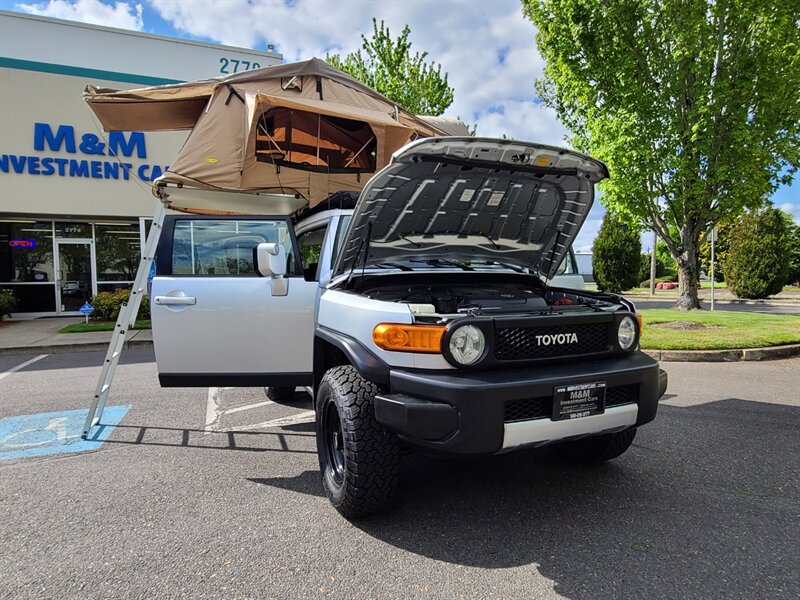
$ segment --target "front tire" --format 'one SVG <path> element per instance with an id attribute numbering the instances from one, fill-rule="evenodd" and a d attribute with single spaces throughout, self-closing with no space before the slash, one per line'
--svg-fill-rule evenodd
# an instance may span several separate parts
<path id="1" fill-rule="evenodd" d="M 598 463 L 614 459 L 622 455 L 631 446 L 636 434 L 636 427 L 621 432 L 601 435 L 576 440 L 554 444 L 550 448 L 561 456 L 574 461 L 584 463 Z"/>
<path id="2" fill-rule="evenodd" d="M 381 511 L 392 501 L 396 493 L 399 476 L 399 442 L 396 436 L 386 431 L 375 419 L 372 400 L 378 391 L 376 386 L 362 378 L 352 366 L 338 366 L 326 372 L 319 386 L 316 397 L 316 439 L 323 487 L 331 503 L 346 518 L 352 519 Z"/>

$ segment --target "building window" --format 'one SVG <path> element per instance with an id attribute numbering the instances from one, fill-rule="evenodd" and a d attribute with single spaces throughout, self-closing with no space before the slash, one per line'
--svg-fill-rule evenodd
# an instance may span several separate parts
<path id="1" fill-rule="evenodd" d="M 71 222 L 57 222 L 55 225 L 55 234 L 57 238 L 77 238 L 92 239 L 92 233 L 91 224 L 87 223 Z"/>
<path id="2" fill-rule="evenodd" d="M 97 223 L 95 227 L 96 259 L 96 269 L 98 283 L 130 283 L 134 280 L 141 256 L 141 248 L 140 229 L 138 223 L 119 224 L 103 224 Z"/>
<path id="3" fill-rule="evenodd" d="M 0 289 L 8 289 L 13 292 L 17 302 L 16 312 L 44 312 L 55 311 L 55 285 L 53 257 L 53 229 L 52 222 L 40 222 L 29 220 L 2 220 L 0 224 Z"/>

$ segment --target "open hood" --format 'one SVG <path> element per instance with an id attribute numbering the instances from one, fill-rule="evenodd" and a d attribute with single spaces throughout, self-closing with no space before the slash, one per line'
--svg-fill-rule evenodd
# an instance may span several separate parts
<path id="1" fill-rule="evenodd" d="M 333 274 L 345 274 L 356 268 L 394 261 L 435 259 L 493 261 L 535 269 L 549 278 L 553 276 L 579 231 L 593 203 L 595 184 L 609 175 L 606 166 L 598 160 L 566 149 L 518 141 L 465 137 L 442 137 L 418 140 L 394 152 L 390 164 L 370 179 L 360 195 Z"/>

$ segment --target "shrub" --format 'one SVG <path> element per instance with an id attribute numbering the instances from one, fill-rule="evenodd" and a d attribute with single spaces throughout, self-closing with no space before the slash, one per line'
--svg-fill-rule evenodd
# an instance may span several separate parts
<path id="1" fill-rule="evenodd" d="M 662 277 L 657 277 L 655 280 L 656 284 L 668 282 L 677 282 L 677 275 L 667 275 Z M 644 288 L 650 288 L 650 280 L 649 278 L 639 283 L 639 287 Z"/>
<path id="2" fill-rule="evenodd" d="M 93 319 L 115 321 L 119 314 L 122 304 L 128 301 L 130 294 L 130 290 L 124 289 L 118 289 L 112 292 L 100 292 L 90 300 L 90 304 L 94 307 L 94 311 L 91 315 Z M 144 295 L 138 312 L 137 319 L 150 319 L 150 312 L 149 299 L 147 295 Z"/>
<path id="3" fill-rule="evenodd" d="M 795 223 L 791 215 L 783 213 L 788 228 L 789 250 L 789 271 L 786 284 L 791 285 L 800 285 L 800 225 Z"/>
<path id="4" fill-rule="evenodd" d="M 780 292 L 788 277 L 790 253 L 788 226 L 780 210 L 772 208 L 749 213 L 738 218 L 732 225 L 728 236 L 729 244 L 728 254 L 725 263 L 725 276 L 728 287 L 736 297 L 754 299 L 763 298 Z"/>
<path id="5" fill-rule="evenodd" d="M 609 212 L 604 217 L 599 233 L 593 244 L 593 272 L 594 278 L 600 290 L 615 293 L 635 287 L 640 278 L 641 244 L 638 230 L 620 221 L 617 216 Z"/>
<path id="6" fill-rule="evenodd" d="M 651 264 L 650 253 L 641 253 L 641 259 L 638 279 L 642 280 L 646 279 L 649 280 Z M 656 276 L 658 266 L 656 263 Z"/>
<path id="7" fill-rule="evenodd" d="M 0 290 L 0 320 L 6 315 L 8 315 L 16 309 L 16 300 L 12 291 L 10 290 Z"/>

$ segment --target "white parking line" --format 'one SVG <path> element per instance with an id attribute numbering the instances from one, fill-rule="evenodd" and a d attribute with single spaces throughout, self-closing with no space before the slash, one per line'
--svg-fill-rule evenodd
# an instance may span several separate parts
<path id="1" fill-rule="evenodd" d="M 315 421 L 315 411 L 305 411 L 300 413 L 263 422 L 250 425 L 230 427 L 216 430 L 218 432 L 241 431 L 248 431 L 257 429 L 261 429 L 306 423 L 310 423 Z"/>
<path id="2" fill-rule="evenodd" d="M 313 422 L 315 414 L 313 410 L 254 424 L 230 427 L 222 427 L 220 421 L 223 416 L 261 407 L 275 403 L 270 400 L 261 401 L 249 404 L 226 409 L 221 407 L 222 393 L 226 390 L 235 389 L 228 387 L 208 387 L 206 420 L 203 435 L 234 431 L 247 431 L 266 428 Z"/>
<path id="3" fill-rule="evenodd" d="M 210 387 L 208 388 L 207 403 L 207 409 L 205 427 L 205 433 L 209 433 L 214 430 L 220 418 L 224 412 L 220 406 L 221 395 L 222 391 L 232 388 Z"/>
<path id="4" fill-rule="evenodd" d="M 43 354 L 20 364 L 0 374 L 0 381 L 13 373 L 22 369 L 50 355 L 48 354 Z"/>

